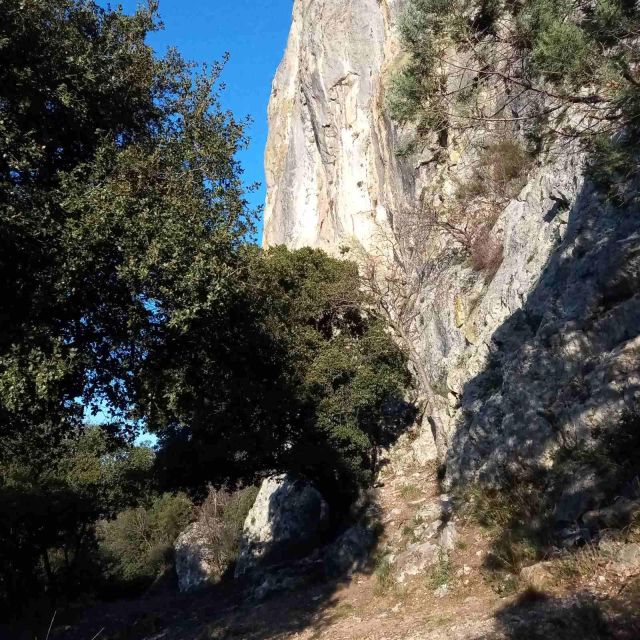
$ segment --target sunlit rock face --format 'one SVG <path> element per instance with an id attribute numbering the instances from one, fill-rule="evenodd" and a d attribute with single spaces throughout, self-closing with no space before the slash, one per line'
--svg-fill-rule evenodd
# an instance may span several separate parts
<path id="1" fill-rule="evenodd" d="M 295 0 L 292 25 L 286 52 L 273 83 L 269 112 L 269 137 L 265 157 L 267 193 L 263 242 L 265 246 L 285 244 L 290 247 L 313 246 L 335 253 L 341 244 L 362 243 L 365 247 L 378 227 L 387 223 L 388 208 L 403 196 L 402 173 L 396 166 L 391 125 L 383 114 L 382 84 L 386 74 L 386 66 L 395 56 L 397 41 L 390 23 L 398 3 L 376 0 Z"/>

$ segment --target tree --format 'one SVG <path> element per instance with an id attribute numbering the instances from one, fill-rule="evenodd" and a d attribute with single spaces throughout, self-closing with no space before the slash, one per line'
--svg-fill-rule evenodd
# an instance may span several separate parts
<path id="1" fill-rule="evenodd" d="M 220 107 L 217 85 L 223 63 L 199 71 L 173 51 L 156 60 L 144 37 L 158 26 L 155 1 L 130 16 L 86 0 L 0 0 L 0 139 L 6 140 L 0 160 L 0 391 L 0 502 L 11 515 L 0 526 L 4 565 L 0 568 L 0 595 L 16 603 L 43 592 L 73 595 L 83 583 L 80 573 L 96 559 L 96 521 L 110 522 L 131 551 L 152 532 L 159 548 L 169 546 L 179 526 L 146 524 L 133 542 L 127 538 L 131 521 L 155 514 L 156 484 L 202 493 L 208 484 L 231 485 L 275 471 L 293 469 L 314 478 L 346 507 L 373 472 L 376 448 L 388 442 L 402 420 L 403 388 L 408 382 L 404 359 L 359 289 L 356 266 L 313 251 L 288 252 L 282 248 L 264 253 L 246 242 L 252 224 L 236 154 L 246 143 L 244 124 Z M 158 454 L 126 444 L 141 425 L 160 435 Z M 86 431 L 86 413 L 105 414 L 105 429 Z M 186 520 L 180 497 L 166 508 L 179 525 Z"/>
<path id="2" fill-rule="evenodd" d="M 48 443 L 81 423 L 84 407 L 106 407 L 124 427 L 137 420 L 135 380 L 143 367 L 147 351 L 163 339 L 162 328 L 184 326 L 205 311 L 223 306 L 231 289 L 239 245 L 251 223 L 234 154 L 245 142 L 242 125 L 220 109 L 214 89 L 222 66 L 198 74 L 174 52 L 157 61 L 144 41 L 146 33 L 157 28 L 154 3 L 130 17 L 85 0 L 28 1 L 3 0 L 0 39 L 0 127 L 7 143 L 0 164 L 1 280 L 6 288 L 0 302 L 0 314 L 4 319 L 0 341 L 0 415 L 4 457 L 26 454 L 29 459 L 49 449 L 36 442 L 39 437 Z"/>
<path id="3" fill-rule="evenodd" d="M 220 108 L 216 87 L 222 64 L 199 71 L 173 51 L 157 60 L 145 42 L 146 35 L 159 27 L 154 1 L 130 16 L 86 0 L 0 0 L 0 258 L 0 497 L 6 517 L 0 529 L 3 562 L 0 592 L 16 603 L 45 590 L 71 591 L 80 555 L 94 546 L 93 524 L 141 498 L 149 458 L 137 448 L 125 462 L 143 473 L 116 473 L 119 458 L 90 433 L 83 437 L 85 414 L 104 412 L 118 435 L 131 434 L 148 414 L 139 399 L 154 374 L 147 363 L 150 352 L 157 353 L 171 334 L 182 334 L 203 319 L 223 322 L 235 293 L 240 247 L 251 224 L 235 153 L 246 143 L 242 124 Z M 106 483 L 106 463 L 114 474 Z"/>
<path id="4" fill-rule="evenodd" d="M 244 296 L 232 310 L 228 334 L 217 334 L 209 321 L 176 339 L 172 350 L 153 366 L 158 372 L 152 393 L 157 411 L 148 423 L 161 437 L 160 463 L 173 488 L 185 488 L 208 481 L 220 485 L 230 477 L 248 483 L 273 471 L 296 471 L 316 481 L 339 513 L 371 479 L 378 447 L 388 444 L 407 417 L 404 392 L 409 383 L 404 355 L 385 330 L 370 301 L 361 289 L 356 265 L 308 248 L 292 252 L 281 246 L 264 252 L 254 247 L 246 247 L 246 269 L 240 278 L 246 285 Z"/>
<path id="5" fill-rule="evenodd" d="M 53 459 L 37 474 L 32 465 L 19 462 L 4 465 L 0 477 L 0 505 L 3 515 L 0 527 L 0 611 L 7 603 L 15 610 L 28 606 L 31 600 L 38 597 L 43 591 L 53 598 L 62 596 L 71 597 L 90 586 L 94 589 L 100 581 L 100 567 L 96 556 L 95 523 L 148 500 L 153 490 L 153 452 L 147 447 L 129 445 L 109 428 L 96 426 L 81 432 L 67 434 L 60 444 Z"/>

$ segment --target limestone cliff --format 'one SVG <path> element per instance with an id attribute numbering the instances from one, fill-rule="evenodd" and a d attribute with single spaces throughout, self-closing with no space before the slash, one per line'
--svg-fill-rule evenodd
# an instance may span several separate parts
<path id="1" fill-rule="evenodd" d="M 496 126 L 479 126 L 450 142 L 444 155 L 438 145 L 425 143 L 417 152 L 402 152 L 411 133 L 397 128 L 385 113 L 385 91 L 391 71 L 401 57 L 395 25 L 402 6 L 393 0 L 296 0 L 291 33 L 285 57 L 275 78 L 269 112 L 270 132 L 266 156 L 267 194 L 264 245 L 315 246 L 336 254 L 342 247 L 351 247 L 358 259 L 403 254 L 409 260 L 420 254 L 431 270 L 420 269 L 420 291 L 414 296 L 408 336 L 413 363 L 432 393 L 425 424 L 437 425 L 439 457 L 446 458 L 449 480 L 467 476 L 491 478 L 508 467 L 550 467 L 558 446 L 586 441 L 601 428 L 636 410 L 640 399 L 640 221 L 634 213 L 637 194 L 632 188 L 624 201 L 614 204 L 589 181 L 581 149 L 572 143 L 538 157 L 526 170 L 522 184 L 500 204 L 485 244 L 500 243 L 500 258 L 492 270 L 475 268 L 449 233 L 416 234 L 407 211 L 423 211 L 425 203 L 446 201 L 471 174 L 480 149 L 498 135 Z M 426 427 L 417 442 L 432 436 Z M 515 126 L 509 135 L 523 136 L 522 130 Z M 418 458 L 428 446 L 422 443 Z"/>
<path id="2" fill-rule="evenodd" d="M 386 221 L 388 206 L 405 196 L 401 170 L 395 161 L 391 128 L 383 113 L 381 90 L 386 69 L 397 47 L 391 23 L 396 3 L 376 0 L 295 0 L 291 31 L 285 55 L 274 80 L 269 111 L 269 136 L 266 153 L 267 196 L 264 233 L 264 245 L 286 244 L 291 247 L 314 246 L 335 252 L 341 242 L 355 237 L 366 244 L 378 225 Z"/>

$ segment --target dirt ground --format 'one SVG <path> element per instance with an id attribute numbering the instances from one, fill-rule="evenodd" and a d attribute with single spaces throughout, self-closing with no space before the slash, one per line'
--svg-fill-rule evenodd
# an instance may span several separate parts
<path id="1" fill-rule="evenodd" d="M 458 537 L 445 574 L 434 577 L 432 570 L 398 585 L 393 579 L 382 579 L 374 556 L 367 570 L 334 581 L 313 581 L 293 592 L 279 594 L 263 602 L 253 602 L 232 581 L 196 595 L 160 594 L 131 601 L 97 606 L 76 617 L 62 614 L 51 637 L 60 640 L 303 640 L 527 640 L 582 639 L 640 640 L 640 576 L 619 570 L 600 556 L 584 559 L 582 570 L 562 579 L 550 579 L 539 590 L 518 582 L 505 589 L 484 568 L 491 541 L 488 532 L 468 522 L 456 522 Z M 405 469 L 393 471 L 390 467 L 382 475 L 374 498 L 378 504 L 383 528 L 381 548 L 400 549 L 410 533 L 417 508 L 440 493 L 433 469 Z"/>

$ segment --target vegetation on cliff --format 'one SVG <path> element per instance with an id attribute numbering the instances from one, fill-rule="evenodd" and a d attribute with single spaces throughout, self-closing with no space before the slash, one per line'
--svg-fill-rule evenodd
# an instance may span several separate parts
<path id="1" fill-rule="evenodd" d="M 543 127 L 549 135 L 576 136 L 602 141 L 604 137 L 618 136 L 617 143 L 633 141 L 636 126 L 639 81 L 637 76 L 638 52 L 635 41 L 640 27 L 640 14 L 634 3 L 618 0 L 600 0 L 590 3 L 573 0 L 529 0 L 522 2 L 481 2 L 457 4 L 438 0 L 410 0 L 401 25 L 402 40 L 409 57 L 407 64 L 394 76 L 388 103 L 392 116 L 400 122 L 415 121 L 421 134 L 434 130 L 443 142 L 451 129 L 465 129 L 479 123 L 510 123 L 533 133 L 533 129 Z M 569 107 L 578 107 L 578 118 L 566 117 Z"/>

